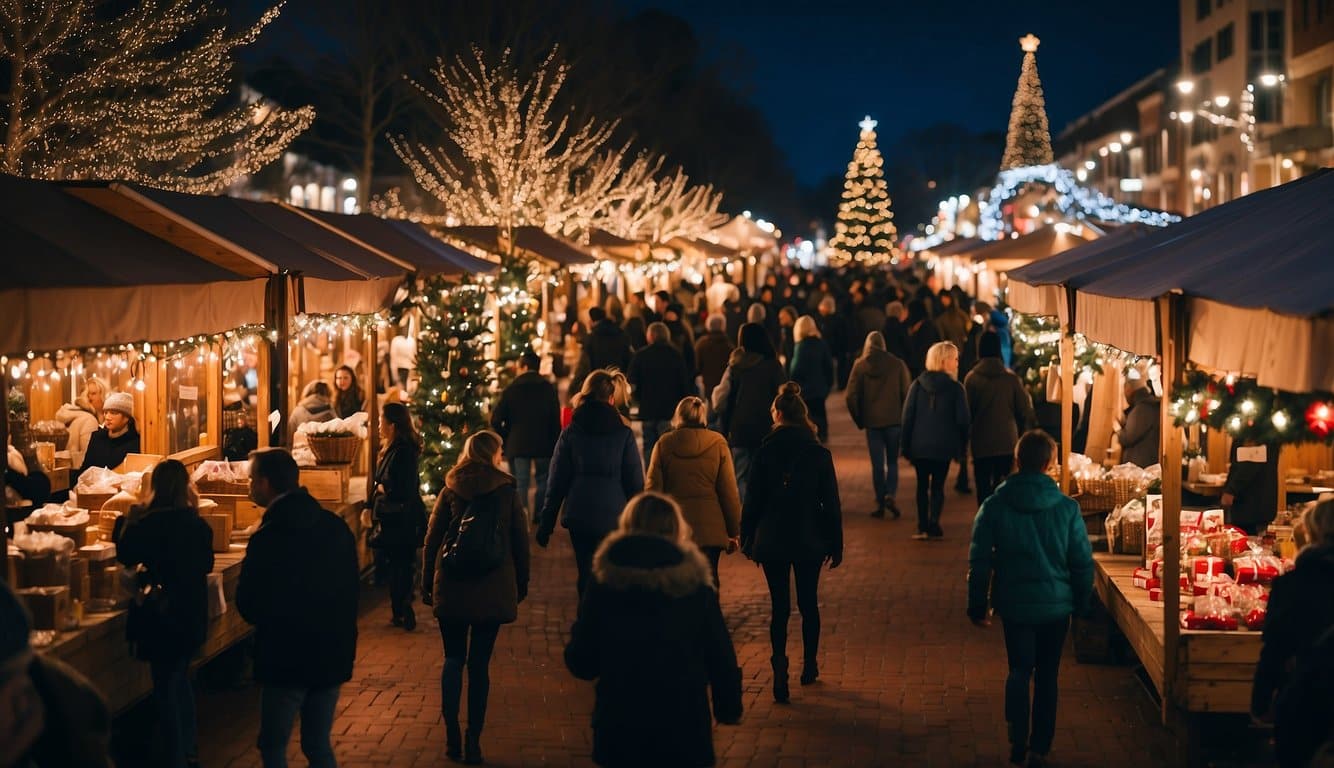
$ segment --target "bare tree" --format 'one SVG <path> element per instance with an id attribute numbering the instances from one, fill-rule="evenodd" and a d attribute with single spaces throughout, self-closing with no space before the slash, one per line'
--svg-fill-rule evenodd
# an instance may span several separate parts
<path id="1" fill-rule="evenodd" d="M 691 185 L 688 177 L 680 167 L 668 177 L 654 177 L 662 162 L 650 163 L 646 156 L 641 156 L 627 171 L 627 176 L 637 176 L 637 167 L 650 169 L 630 187 L 631 193 L 623 199 L 611 204 L 603 217 L 595 220 L 594 225 L 629 239 L 663 244 L 675 237 L 695 237 L 726 222 L 728 217 L 718 212 L 723 193 L 713 191 L 712 186 Z"/>

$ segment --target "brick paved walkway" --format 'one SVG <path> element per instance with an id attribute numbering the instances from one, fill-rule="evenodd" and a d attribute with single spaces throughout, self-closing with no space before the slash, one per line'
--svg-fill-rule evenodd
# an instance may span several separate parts
<path id="1" fill-rule="evenodd" d="M 999 626 L 983 633 L 964 619 L 967 536 L 976 505 L 970 497 L 952 494 L 944 515 L 944 542 L 911 542 L 913 522 L 869 519 L 870 480 L 862 442 L 836 395 L 829 408 L 845 515 L 847 550 L 844 566 L 824 575 L 821 589 L 823 629 L 821 682 L 805 689 L 794 684 L 791 706 L 773 704 L 768 666 L 767 595 L 760 570 L 739 556 L 725 557 L 721 568 L 722 602 L 745 674 L 745 718 L 741 726 L 718 728 L 714 740 L 721 766 L 992 766 L 1004 764 L 1006 751 L 1002 701 L 1005 661 Z M 566 537 L 558 533 L 550 550 L 535 550 L 533 588 L 516 624 L 503 628 L 492 666 L 491 706 L 482 746 L 490 764 L 501 766 L 588 766 L 592 685 L 571 678 L 561 662 L 561 650 L 575 610 L 573 561 Z M 344 689 L 333 736 L 342 767 L 445 765 L 438 711 L 441 650 L 433 622 L 424 621 L 412 635 L 390 627 L 384 591 L 368 589 L 355 677 Z M 1068 649 L 1061 674 L 1060 720 L 1053 755 L 1061 766 L 1163 765 L 1170 738 L 1157 721 L 1157 710 L 1127 667 L 1080 666 Z M 203 762 L 209 768 L 256 766 L 257 690 L 200 693 L 199 699 Z M 905 510 L 911 508 L 912 472 L 906 468 L 898 499 Z M 799 632 L 794 614 L 790 654 L 798 657 Z M 305 765 L 294 742 L 293 765 Z"/>

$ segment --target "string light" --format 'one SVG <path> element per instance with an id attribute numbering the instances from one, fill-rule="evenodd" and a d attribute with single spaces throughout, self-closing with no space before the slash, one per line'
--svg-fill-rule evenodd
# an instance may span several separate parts
<path id="1" fill-rule="evenodd" d="M 884 160 L 877 146 L 875 127 L 877 123 L 868 117 L 860 123 L 861 133 L 845 175 L 845 183 L 835 225 L 835 234 L 828 244 L 830 261 L 838 265 L 855 261 L 869 266 L 898 261 L 900 253 L 895 243 L 897 231 L 893 221 L 893 215 L 883 168 Z"/>
<path id="2" fill-rule="evenodd" d="M 1019 81 L 1013 99 L 1005 151 L 1001 165 L 1001 171 L 1018 168 L 1047 165 L 1053 162 L 1053 154 L 1043 92 L 1037 70 L 1035 53 L 1040 42 L 1036 36 L 1030 34 L 1020 40 L 1024 54 Z"/>

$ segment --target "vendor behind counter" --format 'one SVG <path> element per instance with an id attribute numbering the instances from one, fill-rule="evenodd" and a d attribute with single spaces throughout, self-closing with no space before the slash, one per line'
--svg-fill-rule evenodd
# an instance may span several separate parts
<path id="1" fill-rule="evenodd" d="M 114 468 L 121 465 L 129 454 L 141 452 L 141 440 L 135 424 L 133 398 L 127 393 L 114 392 L 106 396 L 102 411 L 103 425 L 90 437 L 84 459 L 79 468 L 79 474 L 93 467 Z"/>
<path id="2" fill-rule="evenodd" d="M 1280 450 L 1279 445 L 1263 444 L 1253 441 L 1234 441 L 1230 453 L 1230 465 L 1221 500 L 1229 523 L 1243 529 L 1250 535 L 1258 535 L 1275 519 L 1278 505 L 1278 462 Z"/>

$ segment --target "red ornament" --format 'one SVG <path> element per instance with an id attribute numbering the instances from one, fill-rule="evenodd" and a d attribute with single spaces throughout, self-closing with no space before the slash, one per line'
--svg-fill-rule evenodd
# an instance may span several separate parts
<path id="1" fill-rule="evenodd" d="M 1306 412 L 1306 423 L 1310 431 L 1319 437 L 1323 438 L 1328 437 L 1334 425 L 1334 406 L 1327 402 L 1315 400 Z"/>

